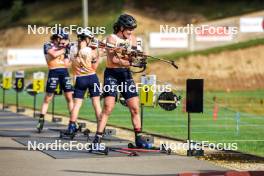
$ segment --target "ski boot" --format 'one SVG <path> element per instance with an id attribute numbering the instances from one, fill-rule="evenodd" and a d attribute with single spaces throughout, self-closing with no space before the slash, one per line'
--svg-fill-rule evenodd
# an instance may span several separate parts
<path id="1" fill-rule="evenodd" d="M 65 131 L 60 131 L 60 138 L 68 138 L 72 140 L 72 138 L 73 140 L 77 132 L 78 131 L 77 126 L 75 122 L 69 122 L 68 129 Z"/>
<path id="2" fill-rule="evenodd" d="M 151 149 L 153 145 L 152 143 L 144 138 L 143 135 L 139 134 L 137 134 L 135 140 L 136 147 L 140 148 Z"/>
<path id="3" fill-rule="evenodd" d="M 43 129 L 45 120 L 44 119 L 44 115 L 42 114 L 41 113 L 39 119 L 36 129 L 37 127 L 38 133 L 42 133 L 41 132 Z"/>
<path id="4" fill-rule="evenodd" d="M 90 148 L 89 152 L 92 153 L 97 153 L 101 154 L 108 155 L 109 149 L 109 148 L 105 146 L 104 148 L 101 148 L 101 142 L 103 135 L 104 134 L 100 134 L 96 133 L 95 137 L 92 144 L 88 147 Z"/>

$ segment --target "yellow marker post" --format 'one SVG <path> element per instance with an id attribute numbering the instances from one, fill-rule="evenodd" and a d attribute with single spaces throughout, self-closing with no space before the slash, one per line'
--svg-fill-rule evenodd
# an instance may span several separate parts
<path id="1" fill-rule="evenodd" d="M 22 80 L 23 82 L 22 78 L 19 78 L 17 81 L 17 88 L 19 89 L 23 88 L 23 84 Z"/>
<path id="2" fill-rule="evenodd" d="M 154 104 L 154 100 L 153 102 L 154 98 L 154 86 L 152 85 L 143 85 L 140 90 L 140 103 L 145 106 L 153 106 Z"/>
<path id="3" fill-rule="evenodd" d="M 24 89 L 24 71 L 16 71 L 15 74 L 15 85 L 14 89 L 16 90 L 16 111 L 17 113 L 22 112 L 24 112 L 24 109 L 23 108 L 19 108 L 19 92 L 22 92 Z"/>
<path id="4" fill-rule="evenodd" d="M 44 91 L 44 81 L 45 73 L 43 72 L 37 72 L 33 74 L 33 91 L 37 93 L 43 93 Z"/>
<path id="5" fill-rule="evenodd" d="M 9 107 L 5 105 L 5 91 L 11 89 L 12 87 L 12 72 L 4 72 L 3 75 L 3 85 L 2 83 L 3 91 L 3 98 L 2 102 L 3 102 L 2 110 L 4 111 L 6 107 L 7 108 Z"/>
<path id="6" fill-rule="evenodd" d="M 38 93 L 43 93 L 44 91 L 44 81 L 45 73 L 43 72 L 35 72 L 37 73 L 33 73 L 33 92 L 35 92 L 34 97 L 34 107 L 33 116 L 35 119 L 36 115 L 36 97 Z"/>
<path id="7" fill-rule="evenodd" d="M 140 97 L 140 103 L 145 106 L 154 106 L 155 94 L 156 79 L 156 75 L 145 75 L 147 76 L 142 76 L 141 79 Z"/>
<path id="8" fill-rule="evenodd" d="M 152 107 L 154 106 L 156 82 L 156 75 L 145 75 L 147 76 L 142 76 L 141 79 L 140 97 L 141 111 L 141 128 L 143 131 L 143 126 L 144 108 L 146 106 Z"/>
<path id="9" fill-rule="evenodd" d="M 20 92 L 23 91 L 24 87 L 24 71 L 16 71 L 15 74 L 15 88 L 16 92 Z"/>
<path id="10" fill-rule="evenodd" d="M 2 84 L 3 88 L 3 89 L 7 90 L 12 88 L 12 72 L 4 72 L 3 75 L 3 86 Z"/>

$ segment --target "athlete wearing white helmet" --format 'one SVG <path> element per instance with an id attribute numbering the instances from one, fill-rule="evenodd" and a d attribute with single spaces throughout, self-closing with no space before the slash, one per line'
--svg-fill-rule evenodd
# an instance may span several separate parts
<path id="1" fill-rule="evenodd" d="M 88 89 L 91 98 L 97 120 L 98 122 L 100 115 L 101 111 L 100 98 L 100 92 L 99 88 L 100 86 L 98 78 L 96 74 L 96 70 L 98 66 L 99 62 L 99 57 L 97 49 L 93 49 L 89 46 L 94 36 L 92 32 L 86 29 L 83 29 L 76 34 L 78 38 L 77 43 L 70 47 L 70 62 L 71 60 L 73 74 L 75 78 L 74 95 L 73 93 L 74 101 L 74 106 L 71 115 L 68 127 L 68 134 L 74 134 L 77 130 L 76 123 L 78 116 L 83 100 L 85 94 Z"/>

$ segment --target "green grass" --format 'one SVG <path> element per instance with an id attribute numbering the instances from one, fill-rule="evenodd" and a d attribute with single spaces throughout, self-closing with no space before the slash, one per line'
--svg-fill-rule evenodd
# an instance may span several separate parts
<path id="1" fill-rule="evenodd" d="M 211 54 L 216 54 L 220 53 L 224 51 L 232 51 L 240 49 L 243 49 L 251 47 L 260 45 L 264 45 L 264 38 L 259 38 L 261 39 L 255 39 L 243 42 L 241 42 L 233 44 L 217 47 L 215 47 L 208 49 L 196 51 L 191 52 L 187 51 L 181 52 L 176 52 L 171 54 L 165 55 L 160 56 L 172 60 L 176 60 L 182 58 L 186 58 L 192 56 L 202 55 L 203 56 L 207 56 Z"/>
<path id="2" fill-rule="evenodd" d="M 232 92 L 228 93 L 224 92 L 206 92 L 205 94 L 204 113 L 200 114 L 191 114 L 192 124 L 192 139 L 199 141 L 222 142 L 238 142 L 238 150 L 244 152 L 262 156 L 264 156 L 264 136 L 263 138 L 264 131 L 263 127 L 264 123 L 264 114 L 255 114 L 243 112 L 239 111 L 246 105 L 241 103 L 238 109 L 231 109 L 223 104 L 219 104 L 220 107 L 217 120 L 213 120 L 213 97 L 216 96 L 217 100 L 232 99 L 237 100 L 238 104 L 241 99 L 250 97 L 254 99 L 264 99 L 264 90 L 259 90 L 255 91 L 248 91 Z M 163 110 L 158 107 L 152 108 L 144 108 L 144 125 L 143 130 L 148 132 L 180 139 L 187 139 L 187 114 L 182 112 L 182 107 L 180 106 L 174 111 L 169 112 Z M 117 103 L 108 123 L 108 124 L 132 129 L 130 117 L 128 109 Z M 95 121 L 95 116 L 89 98 L 83 105 L 80 112 L 80 117 L 88 120 Z M 63 96 L 56 97 L 56 104 L 55 113 L 62 114 L 68 116 L 68 113 L 66 109 L 66 104 Z M 20 93 L 20 103 L 22 106 L 31 107 L 33 106 L 33 97 L 29 96 L 26 92 Z M 15 103 L 15 95 L 13 90 L 7 92 L 7 101 L 10 105 Z M 40 108 L 43 98 L 43 93 L 37 96 L 37 107 Z M 240 112 L 240 116 L 239 131 L 237 131 L 237 126 L 236 113 Z M 263 104 L 260 108 L 264 109 Z M 184 93 L 182 96 L 185 97 Z"/>
<path id="3" fill-rule="evenodd" d="M 44 67 L 27 68 L 24 69 L 25 75 L 25 79 L 26 81 L 31 80 L 32 80 L 33 76 L 33 73 L 38 72 L 44 72 L 47 77 L 48 73 L 48 67 L 46 66 L 42 66 Z M 98 73 L 99 73 L 103 72 L 105 68 L 105 64 L 106 64 L 104 60 L 101 64 L 100 63 L 97 69 Z M 0 82 L 2 82 L 2 76 L 4 75 L 0 74 Z M 71 67 L 69 70 L 69 73 L 72 73 Z M 13 74 L 15 73 L 14 71 Z"/>

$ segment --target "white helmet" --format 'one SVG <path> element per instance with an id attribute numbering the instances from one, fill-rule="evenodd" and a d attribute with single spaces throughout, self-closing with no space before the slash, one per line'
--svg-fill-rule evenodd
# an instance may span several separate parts
<path id="1" fill-rule="evenodd" d="M 86 29 L 81 29 L 83 30 L 77 31 L 77 37 L 88 37 L 92 39 L 94 38 L 94 36 L 92 32 L 90 30 Z"/>

